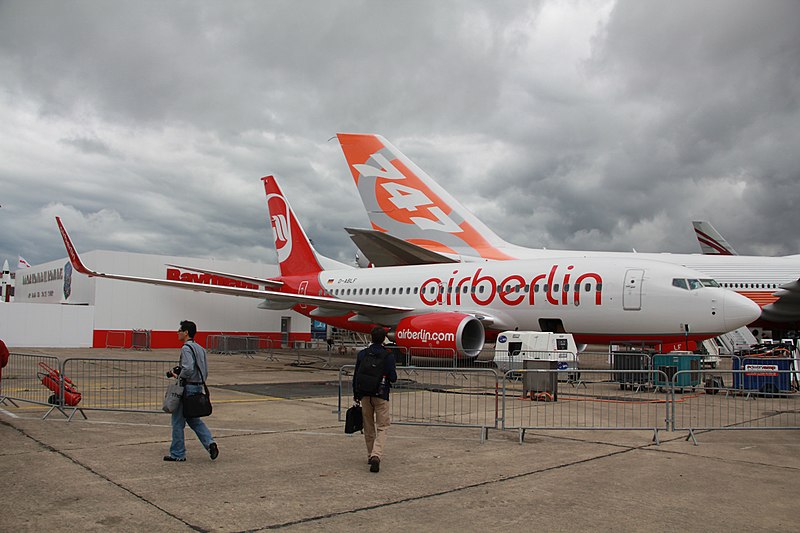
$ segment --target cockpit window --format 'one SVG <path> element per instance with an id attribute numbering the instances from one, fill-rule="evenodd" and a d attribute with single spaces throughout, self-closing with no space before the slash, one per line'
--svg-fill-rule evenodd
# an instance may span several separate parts
<path id="1" fill-rule="evenodd" d="M 701 279 L 700 281 L 704 287 L 720 287 L 719 283 L 717 282 L 713 279 Z"/>
<path id="2" fill-rule="evenodd" d="M 672 280 L 672 285 L 676 287 L 688 290 L 688 286 L 686 280 L 680 278 L 676 278 Z"/>
<path id="3" fill-rule="evenodd" d="M 702 288 L 702 283 L 697 279 L 689 279 L 687 280 L 689 287 L 690 290 L 694 290 Z"/>

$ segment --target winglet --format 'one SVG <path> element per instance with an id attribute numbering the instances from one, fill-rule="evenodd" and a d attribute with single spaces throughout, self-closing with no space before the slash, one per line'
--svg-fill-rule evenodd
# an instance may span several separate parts
<path id="1" fill-rule="evenodd" d="M 102 275 L 87 268 L 82 262 L 68 234 L 61 221 L 60 217 L 55 217 L 55 218 L 70 260 L 74 269 L 83 274 L 90 276 L 100 276 Z"/>

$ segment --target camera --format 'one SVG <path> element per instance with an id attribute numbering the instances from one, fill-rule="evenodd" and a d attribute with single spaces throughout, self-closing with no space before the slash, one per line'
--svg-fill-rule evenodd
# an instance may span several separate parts
<path id="1" fill-rule="evenodd" d="M 174 366 L 171 371 L 166 372 L 166 376 L 169 377 L 174 377 L 172 376 L 178 377 L 181 371 L 181 367 L 179 366 Z"/>

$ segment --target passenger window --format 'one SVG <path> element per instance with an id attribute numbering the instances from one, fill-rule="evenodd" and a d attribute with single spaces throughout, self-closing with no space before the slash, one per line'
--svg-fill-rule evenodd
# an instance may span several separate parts
<path id="1" fill-rule="evenodd" d="M 418 294 L 418 288 L 416 287 L 414 287 L 413 291 L 413 295 L 414 293 L 415 295 Z"/>
<path id="2" fill-rule="evenodd" d="M 680 289 L 688 290 L 688 286 L 686 280 L 681 278 L 674 278 L 672 281 L 672 285 L 675 287 L 682 288 Z"/>

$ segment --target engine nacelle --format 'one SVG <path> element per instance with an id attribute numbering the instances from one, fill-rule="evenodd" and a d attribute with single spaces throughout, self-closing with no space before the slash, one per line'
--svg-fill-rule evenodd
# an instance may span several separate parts
<path id="1" fill-rule="evenodd" d="M 484 344 L 485 335 L 482 323 L 473 316 L 460 313 L 431 313 L 404 318 L 399 322 L 393 333 L 394 341 L 400 346 L 411 349 L 416 348 L 434 349 L 427 356 L 436 357 L 452 357 L 450 350 L 454 350 L 458 358 L 473 358 L 478 356 Z M 441 352 L 436 351 L 441 348 Z"/>

